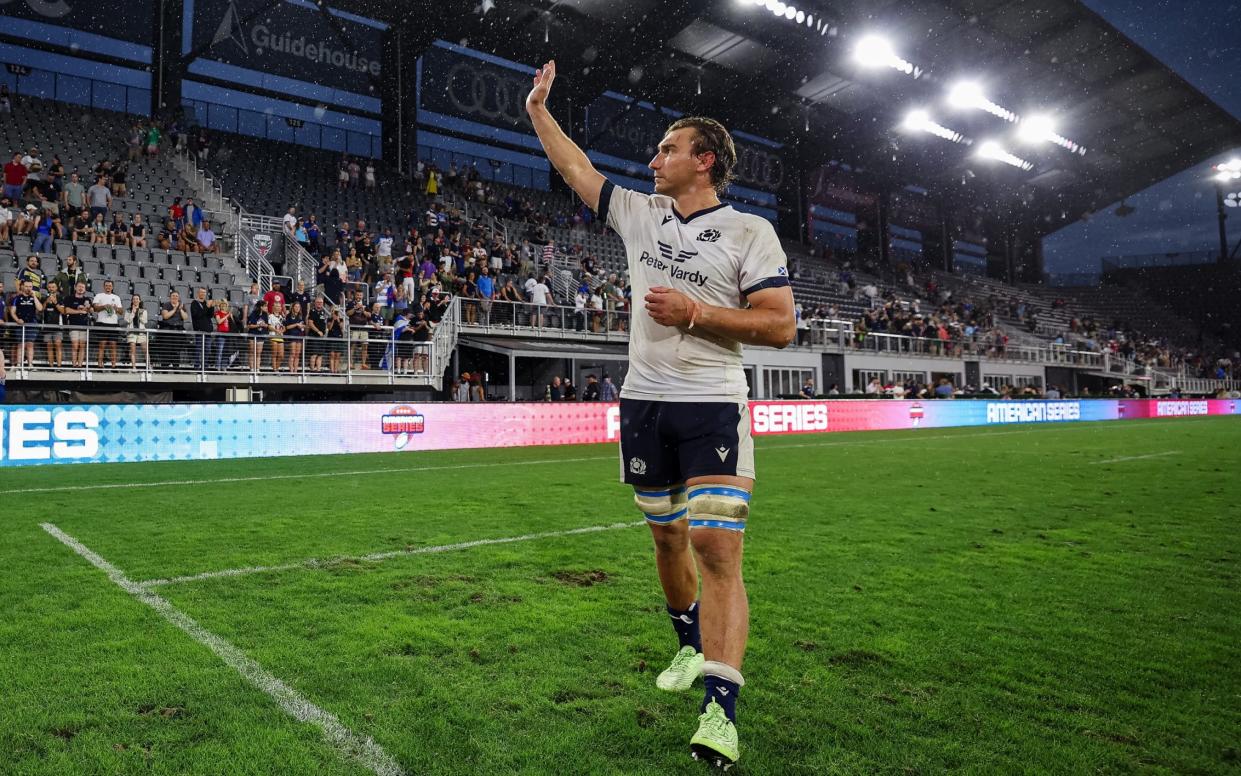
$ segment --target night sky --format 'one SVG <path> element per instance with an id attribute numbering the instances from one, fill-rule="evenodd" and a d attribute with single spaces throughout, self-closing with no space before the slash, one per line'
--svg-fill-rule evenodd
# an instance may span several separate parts
<path id="1" fill-rule="evenodd" d="M 1046 271 L 1058 273 L 1096 273 L 1102 256 L 1153 253 L 1198 249 L 1219 249 L 1214 185 L 1209 179 L 1210 165 L 1241 153 L 1239 148 L 1235 154 L 1225 154 L 1159 183 L 1127 200 L 1137 211 L 1123 219 L 1112 214 L 1118 202 L 1087 221 L 1076 223 L 1047 238 L 1044 243 Z M 1241 3 L 1230 0 L 1082 0 L 1087 5 L 1233 115 L 1241 118 Z M 1241 211 L 1229 220 L 1229 236 L 1232 246 L 1241 238 Z"/>

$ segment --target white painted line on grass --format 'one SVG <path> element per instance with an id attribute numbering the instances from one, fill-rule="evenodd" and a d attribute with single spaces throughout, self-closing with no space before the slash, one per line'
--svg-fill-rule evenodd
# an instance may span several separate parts
<path id="1" fill-rule="evenodd" d="M 116 483 L 0 490 L 0 495 L 116 489 L 147 488 L 167 486 L 204 485 L 228 483 L 321 478 L 460 469 L 487 468 L 497 466 L 495 462 L 437 465 L 418 467 L 407 467 L 373 468 L 365 470 L 337 471 L 206 479 Z M 504 461 L 504 467 L 527 465 L 585 462 L 603 460 L 616 461 L 616 455 L 579 458 L 546 459 L 523 461 Z"/>
<path id="2" fill-rule="evenodd" d="M 1182 451 L 1176 450 L 1144 455 L 1128 456 L 1098 461 L 1089 462 L 1090 464 L 1095 465 L 1109 464 L 1130 461 L 1150 459 L 1178 455 Z"/>
<path id="3" fill-rule="evenodd" d="M 398 763 L 368 736 L 360 736 L 347 728 L 332 714 L 319 707 L 277 678 L 226 640 L 209 631 L 161 597 L 144 586 L 127 578 L 124 573 L 74 538 L 50 523 L 40 523 L 43 529 L 103 572 L 116 584 L 132 596 L 153 609 L 196 641 L 209 649 L 253 685 L 271 697 L 281 709 L 299 721 L 314 724 L 322 730 L 325 740 L 343 756 L 362 765 L 379 776 L 402 776 L 404 772 Z"/>
<path id="4" fill-rule="evenodd" d="M 324 560 L 313 558 L 298 562 L 267 566 L 253 566 L 221 570 L 168 578 L 148 580 L 137 584 L 148 587 L 185 583 L 225 577 L 234 577 L 252 574 L 277 572 L 298 569 L 321 568 L 344 562 L 380 561 L 399 557 L 448 552 L 482 546 L 503 544 L 608 531 L 644 525 L 645 521 L 634 521 L 506 537 L 474 540 L 458 543 L 380 552 L 359 556 L 342 556 Z"/>

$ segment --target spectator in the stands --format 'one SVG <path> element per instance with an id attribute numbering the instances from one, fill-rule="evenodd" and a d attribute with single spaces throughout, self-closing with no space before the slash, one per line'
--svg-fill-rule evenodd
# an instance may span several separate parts
<path id="1" fill-rule="evenodd" d="M 126 143 L 129 161 L 136 162 L 141 158 L 144 135 L 140 123 L 134 123 L 130 128 Z"/>
<path id="2" fill-rule="evenodd" d="M 46 211 L 38 213 L 34 232 L 35 236 L 32 248 L 36 253 L 53 253 L 54 240 L 63 237 L 63 229 L 58 216 Z"/>
<path id="3" fill-rule="evenodd" d="M 878 377 L 873 377 L 866 386 L 865 393 L 870 396 L 880 396 L 883 392 L 883 385 Z"/>
<path id="4" fill-rule="evenodd" d="M 46 294 L 42 300 L 44 307 L 40 322 L 43 326 L 42 338 L 45 346 L 47 365 L 51 368 L 60 368 L 63 363 L 63 332 L 60 327 L 63 323 L 63 314 L 58 284 L 54 279 L 47 282 Z"/>
<path id="5" fill-rule="evenodd" d="M 350 340 L 353 344 L 353 357 L 357 360 L 356 369 L 369 369 L 368 356 L 368 351 L 370 311 L 361 290 L 353 290 L 346 305 L 347 316 L 350 326 Z"/>
<path id="6" fill-rule="evenodd" d="M 566 376 L 563 380 L 563 399 L 566 401 L 577 401 L 577 391 L 570 378 Z"/>
<path id="7" fill-rule="evenodd" d="M 187 219 L 186 219 L 178 235 L 176 250 L 187 253 L 200 252 L 200 247 L 197 240 L 198 231 L 194 225 Z"/>
<path id="8" fill-rule="evenodd" d="M 317 253 L 320 249 L 322 234 L 315 215 L 311 214 L 305 224 L 307 238 L 308 248 L 312 253 Z"/>
<path id="9" fill-rule="evenodd" d="M 600 400 L 600 387 L 597 378 L 594 374 L 589 374 L 585 377 L 587 382 L 582 393 L 582 401 L 589 402 L 595 402 Z"/>
<path id="10" fill-rule="evenodd" d="M 808 399 L 814 399 L 816 395 L 813 377 L 807 376 L 801 388 L 800 393 L 801 398 Z"/>
<path id="11" fill-rule="evenodd" d="M 9 88 L 7 84 L 0 84 L 0 113 L 12 114 L 12 98 Z M 0 403 L 3 403 L 3 375 L 0 373 Z M 0 372 L 3 372 L 3 364 L 0 362 Z"/>
<path id="12" fill-rule="evenodd" d="M 79 282 L 89 288 L 90 280 L 82 268 L 76 255 L 71 253 L 65 260 L 65 266 L 54 276 L 58 289 L 63 289 L 62 296 L 67 296 Z"/>
<path id="13" fill-rule="evenodd" d="M 164 225 L 157 237 L 157 244 L 160 249 L 165 250 L 172 250 L 178 239 L 177 228 L 174 221 L 170 219 Z"/>
<path id="14" fill-rule="evenodd" d="M 1045 398 L 1049 400 L 1057 400 L 1062 398 L 1062 394 L 1056 385 L 1048 385 L 1045 395 Z"/>
<path id="15" fill-rule="evenodd" d="M 439 193 L 439 180 L 438 173 L 433 165 L 427 173 L 427 178 L 424 193 L 429 197 L 436 197 Z"/>
<path id="16" fill-rule="evenodd" d="M 427 316 L 425 311 L 419 309 L 408 327 L 409 335 L 415 343 L 413 357 L 413 366 L 416 374 L 425 374 L 428 370 L 428 348 L 427 343 L 431 340 L 432 325 Z"/>
<path id="17" fill-rule="evenodd" d="M 326 339 L 329 350 L 329 371 L 335 374 L 341 372 L 342 361 L 346 346 L 344 342 L 344 321 L 339 306 L 331 310 L 327 324 Z"/>
<path id="18" fill-rule="evenodd" d="M 373 296 L 376 305 L 380 305 L 380 310 L 386 324 L 390 324 L 394 317 L 394 301 L 396 286 L 391 272 L 388 272 L 375 286 Z"/>
<path id="19" fill-rule="evenodd" d="M 124 214 L 120 212 L 113 213 L 113 220 L 108 229 L 108 244 L 112 246 L 128 246 L 130 242 L 129 230 L 129 226 L 124 219 Z"/>
<path id="20" fill-rule="evenodd" d="M 80 211 L 85 205 L 86 201 L 86 189 L 82 184 L 78 173 L 74 172 L 70 176 L 69 182 L 65 183 L 61 191 L 61 200 L 67 211 L 76 212 Z"/>
<path id="21" fill-rule="evenodd" d="M 563 401 L 564 395 L 560 376 L 553 376 L 552 380 L 546 391 L 546 398 L 550 401 Z"/>
<path id="22" fill-rule="evenodd" d="M 19 282 L 31 282 L 33 290 L 37 293 L 41 293 L 46 284 L 46 276 L 41 267 L 39 257 L 35 255 L 31 255 L 27 257 L 26 264 L 17 274 L 17 278 Z"/>
<path id="23" fill-rule="evenodd" d="M 91 229 L 89 209 L 85 208 L 75 210 L 65 225 L 65 229 L 72 241 L 77 242 L 89 242 L 91 235 Z"/>
<path id="24" fill-rule="evenodd" d="M 184 208 L 184 220 L 186 224 L 192 227 L 195 234 L 204 219 L 204 215 L 202 209 L 194 202 L 193 198 L 187 198 Z"/>
<path id="25" fill-rule="evenodd" d="M 195 292 L 195 297 L 191 302 L 189 311 L 191 328 L 195 334 L 194 349 L 194 361 L 196 369 L 204 369 L 209 360 L 215 341 L 211 336 L 215 330 L 214 309 L 214 301 L 209 299 L 206 287 L 199 287 Z M 219 361 L 218 355 L 215 361 Z"/>
<path id="26" fill-rule="evenodd" d="M 288 369 L 290 373 L 301 370 L 303 348 L 306 332 L 306 316 L 301 301 L 294 301 L 284 318 L 284 331 L 288 352 Z"/>
<path id="27" fill-rule="evenodd" d="M 361 167 L 355 159 L 350 159 L 347 165 L 347 169 L 349 176 L 349 184 L 351 188 L 357 189 L 359 186 Z"/>
<path id="28" fill-rule="evenodd" d="M 307 354 L 310 358 L 310 371 L 319 372 L 324 371 L 323 356 L 326 352 L 326 336 L 330 315 L 322 296 L 316 296 L 313 305 L 306 317 Z"/>
<path id="29" fill-rule="evenodd" d="M 90 243 L 93 245 L 109 245 L 109 228 L 103 213 L 94 212 L 92 207 L 93 219 L 90 230 Z"/>
<path id="30" fill-rule="evenodd" d="M 121 300 L 114 292 L 113 280 L 104 280 L 102 292 L 95 294 L 91 302 L 91 307 L 95 314 L 94 329 L 99 368 L 103 369 L 106 355 L 109 362 L 109 367 L 115 369 L 118 361 L 117 344 L 120 338 L 120 320 L 124 311 Z"/>
<path id="31" fill-rule="evenodd" d="M 14 218 L 11 208 L 12 204 L 11 200 L 7 196 L 0 199 L 0 242 L 7 242 L 11 244 L 12 240 L 12 230 Z"/>
<path id="32" fill-rule="evenodd" d="M 347 270 L 341 257 L 340 250 L 336 249 L 331 254 L 324 256 L 316 273 L 316 279 L 318 284 L 323 286 L 325 296 L 336 305 L 342 304 L 344 285 L 347 278 Z"/>
<path id="33" fill-rule="evenodd" d="M 375 189 L 377 184 L 374 163 L 368 161 L 365 171 L 365 185 L 367 189 Z"/>
<path id="34" fill-rule="evenodd" d="M 295 229 L 299 219 L 296 215 L 296 206 L 290 206 L 282 219 L 283 228 L 287 234 L 292 235 Z"/>
<path id="35" fill-rule="evenodd" d="M 37 210 L 36 206 L 32 204 L 28 204 L 23 207 L 19 203 L 15 206 L 16 210 L 11 230 L 11 235 L 24 235 L 33 236 L 34 229 L 37 222 L 36 214 Z"/>
<path id="36" fill-rule="evenodd" d="M 184 325 L 189 316 L 178 291 L 172 291 L 167 302 L 161 303 L 157 327 L 162 333 L 156 340 L 156 351 L 159 362 L 166 367 L 176 366 L 180 364 L 180 352 L 184 343 Z"/>
<path id="37" fill-rule="evenodd" d="M 940 378 L 934 390 L 934 396 L 938 399 L 949 399 L 954 398 L 954 388 L 951 382 L 946 378 Z"/>
<path id="38" fill-rule="evenodd" d="M 152 122 L 146 133 L 145 141 L 146 145 L 146 152 L 149 157 L 154 156 L 158 153 L 161 137 L 161 133 L 157 123 Z"/>
<path id="39" fill-rule="evenodd" d="M 143 363 L 150 365 L 147 328 L 148 324 L 148 313 L 139 294 L 133 294 L 129 306 L 125 309 L 124 317 L 126 328 L 126 340 L 129 347 L 129 361 L 132 370 L 137 368 L 137 352 L 140 347 L 143 352 Z"/>
<path id="40" fill-rule="evenodd" d="M 11 161 L 4 168 L 4 184 L 3 195 L 14 202 L 21 202 L 25 183 L 29 174 L 29 170 L 22 162 L 22 156 L 21 152 L 14 152 Z"/>
<path id="41" fill-rule="evenodd" d="M 62 309 L 65 315 L 65 322 L 68 326 L 77 327 L 69 332 L 69 336 L 71 347 L 71 363 L 74 368 L 85 368 L 87 359 L 87 332 L 85 327 L 89 326 L 92 310 L 92 300 L 84 282 L 78 282 L 73 288 L 73 293 L 64 299 Z"/>
<path id="42" fill-rule="evenodd" d="M 220 247 L 215 234 L 212 229 L 209 221 L 204 220 L 196 235 L 196 239 L 200 252 L 204 254 L 210 253 L 219 255 Z"/>
<path id="43" fill-rule="evenodd" d="M 279 303 L 268 312 L 268 327 L 270 350 L 270 363 L 273 371 L 282 371 L 286 368 L 284 364 L 285 352 L 285 319 L 286 311 L 283 304 Z"/>
<path id="44" fill-rule="evenodd" d="M 33 368 L 35 344 L 39 336 L 38 322 L 43 310 L 43 304 L 35 293 L 30 280 L 20 279 L 18 285 L 18 293 L 9 301 L 8 310 L 11 324 L 20 328 L 16 335 L 18 343 L 15 361 L 16 367 L 20 369 L 24 365 L 28 368 Z"/>
<path id="45" fill-rule="evenodd" d="M 395 241 L 390 229 L 385 228 L 374 244 L 374 253 L 377 267 L 379 272 L 386 272 L 392 267 L 392 259 L 393 245 Z"/>
<path id="46" fill-rule="evenodd" d="M 303 314 L 310 309 L 311 303 L 311 295 L 307 292 L 305 281 L 299 280 L 295 291 L 286 295 L 287 297 L 285 301 L 286 305 L 292 307 L 293 305 L 300 304 Z"/>
<path id="47" fill-rule="evenodd" d="M 250 310 L 246 323 L 246 333 L 250 335 L 250 371 L 258 371 L 261 366 L 261 361 L 264 344 L 268 336 L 269 330 L 268 315 L 265 301 L 261 300 Z"/>
<path id="48" fill-rule="evenodd" d="M 181 197 L 177 196 L 168 209 L 168 218 L 172 223 L 175 230 L 180 230 L 183 225 L 185 214 L 185 210 L 181 203 Z"/>
<path id="49" fill-rule="evenodd" d="M 343 190 L 348 187 L 349 177 L 346 160 L 343 158 L 339 164 L 337 174 L 338 190 Z"/>
<path id="50" fill-rule="evenodd" d="M 127 195 L 127 182 L 128 164 L 119 164 L 110 176 L 111 187 L 114 197 L 123 197 Z"/>
<path id="51" fill-rule="evenodd" d="M 292 235 L 292 239 L 300 245 L 305 250 L 310 251 L 310 246 L 309 237 L 306 229 L 305 220 L 298 218 L 294 227 Z"/>
<path id="52" fill-rule="evenodd" d="M 149 230 L 148 226 L 143 220 L 142 213 L 135 213 L 133 221 L 129 228 L 130 244 L 131 248 L 146 248 Z"/>
<path id="53" fill-rule="evenodd" d="M 100 174 L 95 184 L 87 190 L 87 202 L 93 216 L 98 216 L 105 219 L 111 206 L 113 196 L 111 190 L 106 184 L 106 178 Z"/>

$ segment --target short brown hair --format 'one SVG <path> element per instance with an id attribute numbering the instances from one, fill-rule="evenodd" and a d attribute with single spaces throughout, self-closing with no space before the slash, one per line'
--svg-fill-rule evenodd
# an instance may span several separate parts
<path id="1" fill-rule="evenodd" d="M 735 178 L 733 171 L 737 161 L 735 146 L 730 134 L 718 121 L 705 117 L 686 117 L 676 121 L 667 127 L 666 134 L 684 128 L 693 128 L 695 132 L 691 150 L 694 156 L 709 152 L 714 153 L 715 159 L 709 171 L 711 183 L 718 194 L 722 194 Z"/>

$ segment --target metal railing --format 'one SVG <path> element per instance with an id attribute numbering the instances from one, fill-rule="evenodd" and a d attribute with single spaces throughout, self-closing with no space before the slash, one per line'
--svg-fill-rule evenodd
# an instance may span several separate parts
<path id="1" fill-rule="evenodd" d="M 410 333 L 397 337 L 393 326 L 359 327 L 348 333 L 340 326 L 341 337 L 297 336 L 277 329 L 254 333 L 210 333 L 181 329 L 38 325 L 9 325 L 0 328 L 8 336 L 4 340 L 10 380 L 36 379 L 53 374 L 79 380 L 134 379 L 148 382 L 163 376 L 194 377 L 196 382 L 252 382 L 283 378 L 301 383 L 312 377 L 337 377 L 347 383 L 363 381 L 389 383 L 436 384 L 441 373 L 433 371 L 432 364 L 447 363 L 437 351 L 437 341 L 416 342 Z"/>
<path id="2" fill-rule="evenodd" d="M 617 310 L 579 309 L 571 306 L 553 305 L 539 305 L 528 302 L 513 302 L 472 298 L 457 298 L 454 302 L 454 321 L 461 330 L 473 333 L 496 333 L 519 334 L 523 336 L 543 337 L 597 339 L 628 341 L 630 313 Z"/>

